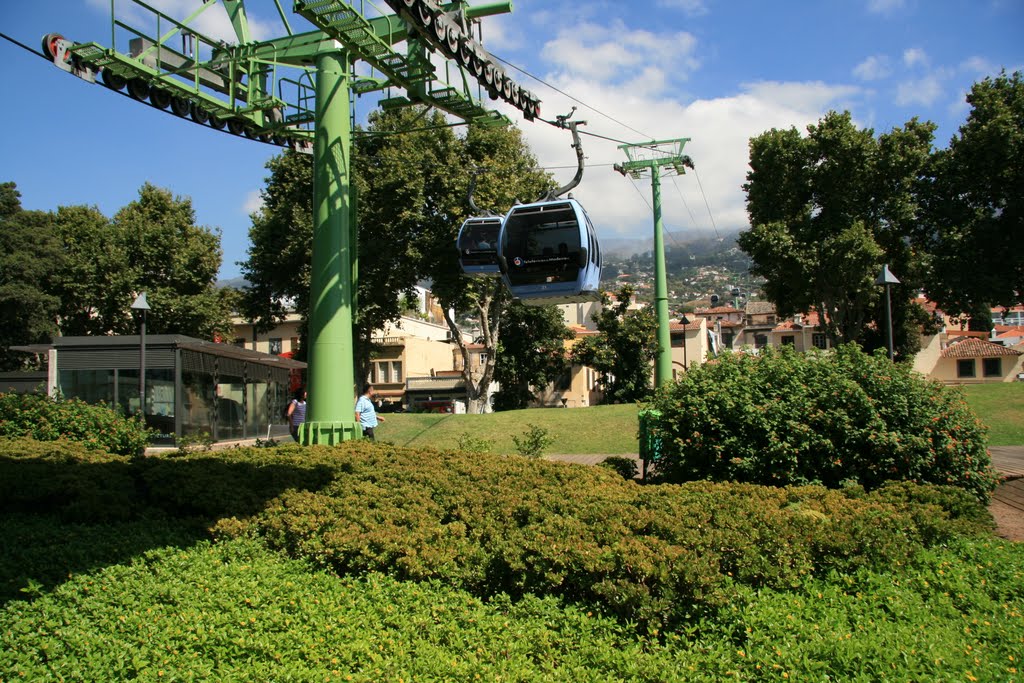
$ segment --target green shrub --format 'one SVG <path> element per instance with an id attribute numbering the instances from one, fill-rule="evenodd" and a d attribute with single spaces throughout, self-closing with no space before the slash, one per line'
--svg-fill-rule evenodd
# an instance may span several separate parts
<path id="1" fill-rule="evenodd" d="M 466 431 L 459 435 L 457 447 L 459 451 L 466 453 L 487 453 L 491 451 L 494 445 L 494 441 L 487 439 L 476 437 Z"/>
<path id="2" fill-rule="evenodd" d="M 78 399 L 52 398 L 44 395 L 7 393 L 0 395 L 0 435 L 9 437 L 28 436 L 40 441 L 50 441 L 64 439 L 82 442 L 88 449 L 101 449 L 112 453 L 124 455 L 137 455 L 144 451 L 152 432 L 146 428 L 138 418 L 124 416 L 118 412 L 105 406 L 88 404 Z"/>
<path id="3" fill-rule="evenodd" d="M 868 356 L 855 345 L 846 345 L 827 353 L 766 349 L 762 355 L 726 354 L 715 361 L 697 366 L 656 397 L 652 406 L 662 414 L 654 428 L 663 445 L 655 466 L 655 478 L 669 483 L 704 479 L 778 485 L 814 483 L 833 488 L 852 481 L 872 490 L 893 479 L 961 487 L 985 503 L 998 482 L 985 447 L 985 429 L 966 405 L 962 392 L 922 377 L 904 365 L 890 363 L 883 352 Z"/>
<path id="4" fill-rule="evenodd" d="M 626 480 L 632 480 L 637 477 L 639 472 L 636 461 L 632 458 L 619 456 L 613 456 L 605 459 L 598 465 L 616 472 Z"/>
<path id="5" fill-rule="evenodd" d="M 483 595 L 553 595 L 600 605 L 605 612 L 657 630 L 712 614 L 730 602 L 738 585 L 784 589 L 829 572 L 879 568 L 908 563 L 918 550 L 979 529 L 951 521 L 951 512 L 936 504 L 923 507 L 902 495 L 896 505 L 878 497 L 854 497 L 818 486 L 781 488 L 707 483 L 639 487 L 604 469 L 482 454 L 423 452 L 379 444 L 369 447 L 347 444 L 332 451 L 338 475 L 318 491 L 290 489 L 248 521 L 224 519 L 215 528 L 220 536 L 259 534 L 272 547 L 346 575 L 378 570 L 404 580 L 436 580 Z"/>
<path id="6" fill-rule="evenodd" d="M 520 437 L 513 435 L 512 438 L 518 452 L 522 455 L 529 457 L 538 457 L 542 454 L 544 450 L 554 442 L 553 438 L 549 436 L 547 428 L 532 424 L 528 424 L 528 430 Z"/>

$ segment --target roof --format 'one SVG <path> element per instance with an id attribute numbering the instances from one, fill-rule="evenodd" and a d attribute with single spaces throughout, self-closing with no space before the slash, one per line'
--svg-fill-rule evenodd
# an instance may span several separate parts
<path id="1" fill-rule="evenodd" d="M 979 358 L 1005 356 L 1022 356 L 1024 352 L 1015 350 L 1002 345 L 982 340 L 975 337 L 965 337 L 960 340 L 953 342 L 940 352 L 940 358 Z"/>
<path id="2" fill-rule="evenodd" d="M 749 315 L 766 314 L 771 314 L 775 313 L 775 307 L 771 302 L 765 301 L 755 301 L 753 302 L 748 302 L 744 308 L 745 313 Z"/>
<path id="3" fill-rule="evenodd" d="M 232 345 L 207 341 L 183 335 L 146 335 L 146 348 L 168 347 L 186 349 L 216 356 L 292 369 L 298 369 L 307 367 L 306 363 L 289 358 L 259 352 Z M 132 335 L 98 336 L 69 336 L 55 337 L 51 345 L 37 345 L 45 349 L 52 348 L 68 350 L 75 349 L 105 349 L 126 348 L 137 349 L 140 344 L 140 335 Z"/>
<path id="4" fill-rule="evenodd" d="M 741 310 L 730 306 L 717 306 L 696 311 L 697 315 L 715 314 L 734 313 L 738 313 L 742 312 Z"/>

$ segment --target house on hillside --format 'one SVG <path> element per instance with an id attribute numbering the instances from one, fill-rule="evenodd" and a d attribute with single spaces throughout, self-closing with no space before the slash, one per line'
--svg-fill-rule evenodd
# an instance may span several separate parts
<path id="1" fill-rule="evenodd" d="M 971 335 L 957 335 L 947 343 L 942 343 L 940 335 L 935 335 L 915 358 L 914 369 L 946 383 L 989 383 L 1015 381 L 1024 371 L 1024 351 L 1012 348 Z"/>

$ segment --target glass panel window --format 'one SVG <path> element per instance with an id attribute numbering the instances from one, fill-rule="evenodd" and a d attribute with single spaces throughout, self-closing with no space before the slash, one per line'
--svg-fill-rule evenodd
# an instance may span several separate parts
<path id="1" fill-rule="evenodd" d="M 782 337 L 781 342 L 784 346 L 785 345 L 795 346 L 795 335 L 786 335 Z"/>
<path id="2" fill-rule="evenodd" d="M 402 361 L 393 361 L 392 363 L 393 381 L 396 383 L 400 383 L 404 381 L 403 374 L 403 366 Z"/>
<path id="3" fill-rule="evenodd" d="M 976 376 L 975 371 L 975 359 L 961 359 L 957 361 L 957 376 L 963 378 L 972 378 Z"/>
<path id="4" fill-rule="evenodd" d="M 1002 375 L 1001 359 L 997 357 L 998 358 L 987 358 L 983 359 L 983 375 L 986 377 L 1001 377 Z"/>
<path id="5" fill-rule="evenodd" d="M 269 338 L 269 353 L 273 355 L 278 355 L 283 352 L 282 343 L 282 338 Z"/>
<path id="6" fill-rule="evenodd" d="M 754 345 L 756 349 L 764 348 L 768 344 L 767 336 L 763 334 L 755 334 L 754 337 Z"/>
<path id="7" fill-rule="evenodd" d="M 390 372 L 390 362 L 383 362 L 377 363 L 378 369 L 379 382 L 384 383 L 391 383 Z"/>
<path id="8" fill-rule="evenodd" d="M 812 336 L 812 344 L 815 348 L 822 349 L 827 349 L 827 339 L 825 333 L 813 333 Z"/>

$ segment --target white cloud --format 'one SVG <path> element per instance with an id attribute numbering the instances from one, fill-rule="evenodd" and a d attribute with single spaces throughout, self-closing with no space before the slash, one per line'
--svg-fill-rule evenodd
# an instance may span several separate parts
<path id="1" fill-rule="evenodd" d="M 630 30 L 619 20 L 608 26 L 600 26 L 590 23 L 577 24 L 560 30 L 556 38 L 545 44 L 540 53 L 541 57 L 563 72 L 578 78 L 610 81 L 632 78 L 635 71 L 652 66 L 666 75 L 666 80 L 687 78 L 701 64 L 694 55 L 696 47 L 696 38 L 687 32 L 665 33 L 658 34 L 643 30 Z"/>
<path id="2" fill-rule="evenodd" d="M 892 71 L 889 58 L 884 55 L 874 55 L 867 58 L 855 67 L 852 72 L 855 77 L 863 81 L 870 81 L 883 79 L 890 75 Z"/>
<path id="3" fill-rule="evenodd" d="M 928 62 L 928 57 L 924 50 L 920 48 L 907 48 L 903 54 L 903 63 L 908 68 L 912 68 L 916 66 L 927 66 Z"/>
<path id="4" fill-rule="evenodd" d="M 247 193 L 241 209 L 246 216 L 261 212 L 264 206 L 264 201 L 260 190 L 256 189 Z"/>
<path id="5" fill-rule="evenodd" d="M 930 106 L 940 98 L 943 89 L 939 76 L 935 74 L 931 74 L 923 78 L 903 82 L 898 85 L 895 100 L 897 104 L 904 106 L 912 104 Z"/>
<path id="6" fill-rule="evenodd" d="M 889 14 L 905 6 L 905 0 L 868 0 L 867 8 L 870 13 L 879 14 Z"/>
<path id="7" fill-rule="evenodd" d="M 998 67 L 984 58 L 979 56 L 972 56 L 962 62 L 959 67 L 960 70 L 977 76 L 984 76 L 994 74 L 998 72 Z"/>

